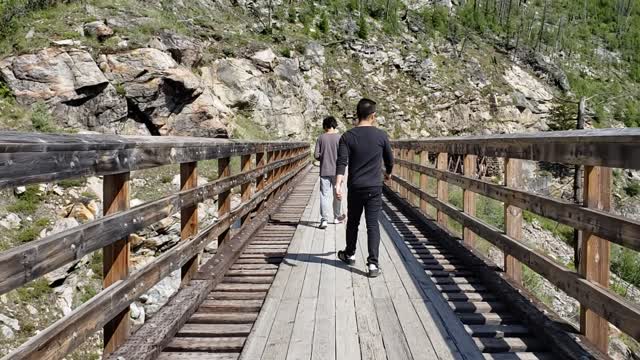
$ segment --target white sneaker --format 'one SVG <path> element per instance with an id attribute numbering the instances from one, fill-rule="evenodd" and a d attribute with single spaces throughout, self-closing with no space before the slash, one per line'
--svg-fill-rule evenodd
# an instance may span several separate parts
<path id="1" fill-rule="evenodd" d="M 328 225 L 328 224 L 327 220 L 323 220 L 325 219 L 321 220 L 320 224 L 318 228 L 321 229 L 326 229 Z"/>
<path id="2" fill-rule="evenodd" d="M 344 215 L 341 215 L 335 218 L 334 221 L 335 224 L 341 224 L 345 221 L 346 217 L 346 215 L 342 214 Z"/>
<path id="3" fill-rule="evenodd" d="M 372 278 L 379 276 L 381 274 L 381 270 L 378 265 L 373 264 L 369 264 L 368 267 L 369 277 L 373 277 Z"/>

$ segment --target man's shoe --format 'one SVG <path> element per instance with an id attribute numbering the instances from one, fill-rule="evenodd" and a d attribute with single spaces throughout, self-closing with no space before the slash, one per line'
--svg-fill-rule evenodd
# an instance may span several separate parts
<path id="1" fill-rule="evenodd" d="M 335 218 L 334 221 L 335 224 L 342 224 L 346 218 L 346 215 L 342 214 L 344 215 L 341 215 Z"/>
<path id="2" fill-rule="evenodd" d="M 342 251 L 338 251 L 338 258 L 345 263 L 349 265 L 354 265 L 356 261 L 355 256 L 355 255 L 348 256 L 345 251 L 344 251 L 340 250 Z"/>
<path id="3" fill-rule="evenodd" d="M 380 275 L 382 271 L 378 265 L 374 264 L 370 264 L 369 263 L 368 268 L 369 277 L 374 278 Z"/>
<path id="4" fill-rule="evenodd" d="M 326 229 L 328 224 L 327 220 L 323 220 L 325 219 L 321 220 L 320 224 L 318 228 L 321 229 Z"/>

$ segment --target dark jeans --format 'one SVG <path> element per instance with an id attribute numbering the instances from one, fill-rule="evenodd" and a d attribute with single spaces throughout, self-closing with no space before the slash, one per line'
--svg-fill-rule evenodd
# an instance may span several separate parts
<path id="1" fill-rule="evenodd" d="M 380 240 L 379 216 L 382 208 L 382 187 L 378 188 L 358 189 L 349 189 L 347 203 L 348 210 L 346 230 L 346 253 L 350 256 L 355 254 L 356 248 L 359 223 L 364 209 L 367 229 L 368 247 L 368 254 L 367 263 L 378 265 L 379 248 Z"/>

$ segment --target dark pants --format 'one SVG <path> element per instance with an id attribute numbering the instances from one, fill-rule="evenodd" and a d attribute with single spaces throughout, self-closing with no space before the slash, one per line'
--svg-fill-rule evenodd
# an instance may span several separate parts
<path id="1" fill-rule="evenodd" d="M 368 254 L 367 263 L 378 265 L 379 248 L 380 240 L 379 216 L 382 208 L 382 188 L 371 188 L 369 189 L 349 189 L 347 203 L 348 210 L 346 230 L 346 253 L 350 256 L 355 254 L 356 248 L 359 223 L 364 209 L 367 229 L 368 247 Z"/>

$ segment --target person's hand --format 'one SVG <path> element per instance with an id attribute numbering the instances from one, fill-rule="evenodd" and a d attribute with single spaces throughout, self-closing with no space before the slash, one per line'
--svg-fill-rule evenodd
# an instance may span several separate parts
<path id="1" fill-rule="evenodd" d="M 343 194 L 341 186 L 336 188 L 336 196 L 338 200 L 342 200 Z"/>
<path id="2" fill-rule="evenodd" d="M 385 172 L 384 175 L 384 177 L 385 181 L 389 181 L 391 178 L 390 174 L 389 174 Z"/>

